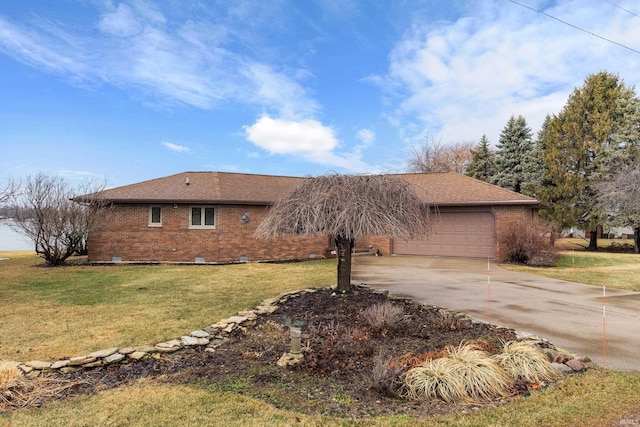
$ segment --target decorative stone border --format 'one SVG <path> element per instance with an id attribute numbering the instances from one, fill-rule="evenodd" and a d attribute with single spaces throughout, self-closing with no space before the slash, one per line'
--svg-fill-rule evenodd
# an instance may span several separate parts
<path id="1" fill-rule="evenodd" d="M 36 377 L 45 371 L 57 371 L 65 373 L 74 372 L 84 368 L 93 368 L 133 360 L 138 360 L 150 357 L 159 358 L 161 354 L 174 352 L 188 347 L 201 346 L 206 346 L 205 351 L 213 352 L 218 347 L 229 341 L 228 335 L 241 326 L 246 322 L 256 319 L 259 315 L 273 312 L 277 309 L 279 304 L 292 297 L 314 292 L 318 290 L 309 288 L 280 294 L 274 298 L 264 299 L 254 310 L 240 311 L 235 315 L 176 339 L 158 343 L 154 346 L 126 347 L 120 348 L 116 347 L 100 350 L 84 355 L 62 359 L 52 362 L 36 360 L 25 362 L 8 361 L 28 376 Z"/>
<path id="2" fill-rule="evenodd" d="M 197 346 L 206 346 L 205 351 L 213 352 L 217 348 L 229 341 L 228 337 L 235 329 L 240 328 L 246 322 L 254 320 L 260 315 L 274 312 L 278 308 L 278 304 L 284 303 L 290 298 L 309 293 L 317 292 L 320 288 L 308 288 L 280 294 L 276 297 L 265 299 L 254 310 L 240 311 L 235 315 L 176 339 L 158 343 L 154 346 L 128 347 L 119 348 L 115 347 L 97 351 L 85 355 L 62 359 L 52 362 L 34 360 L 26 362 L 8 362 L 18 368 L 27 376 L 36 377 L 45 371 L 58 371 L 64 373 L 75 372 L 84 368 L 91 368 L 151 357 L 158 358 L 165 353 L 171 353 L 185 348 Z M 588 357 L 579 357 L 558 349 L 546 340 L 528 333 L 516 331 L 517 339 L 529 341 L 532 346 L 536 346 L 546 353 L 553 366 L 562 373 L 569 373 L 597 367 Z M 435 306 L 431 306 L 440 310 L 444 313 L 453 313 L 456 317 L 467 318 L 473 322 L 485 323 L 472 318 L 466 313 L 454 312 Z M 409 298 L 392 296 L 386 291 L 382 291 L 370 288 L 364 284 L 352 286 L 367 288 L 373 292 L 384 294 L 393 300 L 408 300 Z"/>

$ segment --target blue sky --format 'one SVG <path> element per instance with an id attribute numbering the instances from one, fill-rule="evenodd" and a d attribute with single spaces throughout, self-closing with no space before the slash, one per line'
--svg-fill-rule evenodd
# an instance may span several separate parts
<path id="1" fill-rule="evenodd" d="M 569 94 L 589 74 L 604 70 L 619 74 L 629 86 L 639 84 L 640 54 L 617 44 L 640 51 L 640 7 L 635 0 L 517 1 L 571 24 L 567 25 L 508 0 L 447 1 L 309 0 L 196 1 L 24 0 L 0 2 L 0 177 L 22 177 L 42 171 L 74 180 L 89 176 L 116 186 L 185 171 L 207 170 L 304 176 L 326 173 L 404 172 L 413 145 L 422 145 L 426 136 L 446 144 L 461 141 L 478 141 L 485 133 L 493 145 L 511 115 L 523 115 L 535 134 L 546 115 L 560 112 Z M 608 42 L 571 26 L 575 25 L 616 43 Z"/>

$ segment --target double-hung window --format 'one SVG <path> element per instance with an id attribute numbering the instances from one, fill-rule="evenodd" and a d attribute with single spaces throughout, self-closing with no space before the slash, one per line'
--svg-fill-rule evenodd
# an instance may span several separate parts
<path id="1" fill-rule="evenodd" d="M 192 206 L 190 210 L 190 228 L 215 228 L 215 211 L 214 207 L 210 206 Z"/>
<path id="2" fill-rule="evenodd" d="M 149 221 L 148 223 L 149 227 L 161 227 L 162 225 L 162 210 L 161 206 L 150 206 L 149 209 Z"/>

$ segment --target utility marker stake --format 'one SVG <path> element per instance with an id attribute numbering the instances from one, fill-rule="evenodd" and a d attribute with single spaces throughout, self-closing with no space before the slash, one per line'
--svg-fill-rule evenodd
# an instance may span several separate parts
<path id="1" fill-rule="evenodd" d="M 575 249 L 573 249 L 572 262 L 572 281 L 576 282 L 575 281 Z"/>
<path id="2" fill-rule="evenodd" d="M 491 293 L 490 272 L 490 259 L 488 256 L 487 261 L 487 269 L 488 299 L 488 323 L 491 323 Z"/>
<path id="3" fill-rule="evenodd" d="M 606 343 L 606 277 L 607 276 L 603 277 L 603 366 L 606 370 L 606 352 L 607 348 Z"/>

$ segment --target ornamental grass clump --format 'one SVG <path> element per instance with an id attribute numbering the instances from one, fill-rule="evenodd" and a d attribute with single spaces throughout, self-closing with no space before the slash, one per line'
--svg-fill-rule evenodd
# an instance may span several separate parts
<path id="1" fill-rule="evenodd" d="M 466 392 L 471 401 L 484 401 L 506 396 L 508 395 L 512 384 L 512 380 L 502 367 L 484 351 L 474 345 L 466 343 L 456 347 L 448 347 L 447 352 L 449 358 L 459 364 L 464 376 Z"/>
<path id="2" fill-rule="evenodd" d="M 439 399 L 449 403 L 456 403 L 468 400 L 463 373 L 460 364 L 448 358 L 438 358 L 440 359 L 428 360 L 420 365 L 409 370 L 405 377 L 405 393 L 407 397 L 414 399 L 424 398 L 431 399 Z"/>
<path id="3" fill-rule="evenodd" d="M 406 395 L 411 398 L 425 397 L 429 399 L 439 399 L 451 403 L 469 403 L 490 400 L 508 395 L 512 382 L 508 374 L 485 352 L 472 345 L 462 344 L 457 347 L 448 347 L 445 352 L 447 356 L 433 360 L 429 360 L 409 370 L 405 377 L 405 385 Z"/>
<path id="4" fill-rule="evenodd" d="M 6 362 L 0 362 L 0 404 L 4 403 L 8 403 L 14 400 L 17 396 L 21 396 L 21 392 L 25 387 L 25 382 L 22 373 L 13 364 Z"/>
<path id="5" fill-rule="evenodd" d="M 362 312 L 362 315 L 366 322 L 375 330 L 387 330 L 399 327 L 406 322 L 403 308 L 399 305 L 386 301 L 386 302 L 373 305 L 369 307 Z"/>
<path id="6" fill-rule="evenodd" d="M 554 381 L 560 378 L 561 374 L 557 370 L 553 368 L 547 356 L 543 352 L 527 343 L 522 341 L 510 341 L 503 344 L 502 353 L 493 356 L 494 360 L 507 372 L 516 380 L 524 380 L 530 383 L 544 383 Z"/>

